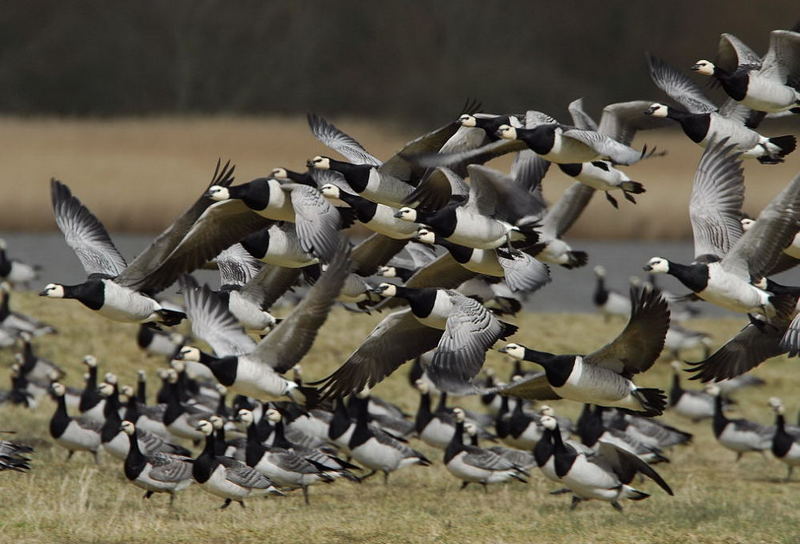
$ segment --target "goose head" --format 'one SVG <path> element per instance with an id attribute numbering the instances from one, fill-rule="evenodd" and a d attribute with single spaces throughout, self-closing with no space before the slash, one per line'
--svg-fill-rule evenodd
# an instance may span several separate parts
<path id="1" fill-rule="evenodd" d="M 387 298 L 393 297 L 397 295 L 397 287 L 393 284 L 384 282 L 380 284 L 371 291 L 374 293 Z"/>
<path id="2" fill-rule="evenodd" d="M 227 395 L 228 389 L 225 385 L 218 383 L 215 386 L 215 390 L 218 392 L 221 397 L 223 397 Z"/>
<path id="3" fill-rule="evenodd" d="M 97 358 L 92 355 L 85 355 L 82 361 L 83 365 L 84 364 L 89 368 L 93 368 L 97 367 Z"/>
<path id="4" fill-rule="evenodd" d="M 324 184 L 320 189 L 320 191 L 326 198 L 340 198 L 341 194 L 340 188 L 333 184 Z"/>
<path id="5" fill-rule="evenodd" d="M 508 124 L 504 124 L 499 126 L 496 132 L 496 136 L 502 139 L 513 140 L 517 139 L 517 129 Z"/>
<path id="6" fill-rule="evenodd" d="M 189 346 L 185 346 L 175 355 L 175 360 L 179 361 L 183 361 L 200 362 L 201 354 L 198 348 Z"/>
<path id="7" fill-rule="evenodd" d="M 308 168 L 311 168 L 323 170 L 329 170 L 331 167 L 331 160 L 329 157 L 321 156 L 316 156 L 309 160 L 308 160 L 306 164 Z"/>
<path id="8" fill-rule="evenodd" d="M 429 393 L 430 389 L 428 383 L 425 381 L 421 379 L 417 379 L 414 383 L 415 388 L 423 395 Z"/>
<path id="9" fill-rule="evenodd" d="M 471 422 L 465 422 L 464 428 L 466 433 L 471 437 L 477 435 L 477 427 Z"/>
<path id="10" fill-rule="evenodd" d="M 123 385 L 120 389 L 120 396 L 123 397 L 132 398 L 134 395 L 134 388 L 129 385 Z"/>
<path id="11" fill-rule="evenodd" d="M 206 436 L 210 436 L 214 431 L 213 425 L 210 421 L 206 420 L 200 420 L 197 424 L 195 428 L 199 431 Z"/>
<path id="12" fill-rule="evenodd" d="M 285 180 L 289 179 L 288 173 L 285 168 L 280 167 L 272 170 L 270 177 L 280 180 Z"/>
<path id="13" fill-rule="evenodd" d="M 645 115 L 649 115 L 653 117 L 660 118 L 664 118 L 668 116 L 669 109 L 666 105 L 659 103 L 653 103 L 644 113 Z"/>
<path id="14" fill-rule="evenodd" d="M 207 190 L 206 195 L 209 198 L 215 201 L 225 201 L 231 198 L 229 189 L 226 187 L 217 185 L 213 185 Z"/>
<path id="15" fill-rule="evenodd" d="M 755 220 L 754 220 L 750 218 L 742 218 L 741 221 L 742 228 L 744 231 L 748 231 L 755 224 Z"/>
<path id="16" fill-rule="evenodd" d="M 267 409 L 266 416 L 270 423 L 277 423 L 281 421 L 282 417 L 281 413 L 277 410 L 273 408 Z"/>
<path id="17" fill-rule="evenodd" d="M 54 382 L 51 386 L 51 390 L 53 394 L 57 397 L 63 397 L 66 392 L 66 387 L 62 384 L 59 382 Z"/>
<path id="18" fill-rule="evenodd" d="M 720 395 L 720 388 L 716 385 L 712 383 L 708 383 L 704 388 L 704 391 L 708 394 L 715 397 Z"/>
<path id="19" fill-rule="evenodd" d="M 217 430 L 222 429 L 224 425 L 224 421 L 223 418 L 217 415 L 211 415 L 208 420 L 212 425 L 215 430 Z"/>
<path id="20" fill-rule="evenodd" d="M 126 420 L 121 423 L 120 428 L 121 431 L 130 436 L 134 434 L 136 429 L 135 424 L 130 421 Z"/>
<path id="21" fill-rule="evenodd" d="M 543 416 L 553 417 L 555 416 L 555 412 L 553 408 L 551 406 L 547 405 L 542 405 L 539 410 L 539 415 L 545 417 Z"/>
<path id="22" fill-rule="evenodd" d="M 416 222 L 418 215 L 417 211 L 413 208 L 409 207 L 401 207 L 394 215 L 394 217 L 405 221 L 412 222 Z"/>
<path id="23" fill-rule="evenodd" d="M 436 237 L 435 233 L 426 227 L 419 227 L 414 237 L 415 240 L 425 244 L 432 245 L 436 243 Z"/>
<path id="24" fill-rule="evenodd" d="M 523 360 L 525 355 L 525 347 L 519 344 L 515 343 L 510 343 L 505 346 L 499 350 L 500 353 L 504 353 L 510 356 L 515 359 Z"/>
<path id="25" fill-rule="evenodd" d="M 65 290 L 63 285 L 54 283 L 51 283 L 46 285 L 44 289 L 39 293 L 39 296 L 44 296 L 52 298 L 65 298 Z"/>
<path id="26" fill-rule="evenodd" d="M 247 409 L 240 409 L 237 413 L 237 417 L 239 421 L 248 426 L 253 423 L 254 417 L 252 411 Z"/>
<path id="27" fill-rule="evenodd" d="M 465 412 L 460 408 L 454 408 L 453 407 L 452 412 L 457 422 L 464 422 L 465 420 Z"/>
<path id="28" fill-rule="evenodd" d="M 668 260 L 661 257 L 654 257 L 649 260 L 647 265 L 643 267 L 643 270 L 648 272 L 655 273 L 668 273 L 670 269 Z"/>
<path id="29" fill-rule="evenodd" d="M 98 386 L 97 391 L 102 397 L 109 397 L 114 393 L 114 388 L 111 384 L 103 382 Z"/>
<path id="30" fill-rule="evenodd" d="M 468 127 L 477 127 L 477 119 L 472 115 L 468 114 L 464 114 L 459 117 L 458 122 L 461 126 Z"/>
<path id="31" fill-rule="evenodd" d="M 780 398 L 776 397 L 770 397 L 768 400 L 768 404 L 776 414 L 783 414 L 784 410 L 783 404 Z"/>
<path id="32" fill-rule="evenodd" d="M 695 64 L 690 67 L 691 70 L 703 75 L 710 76 L 714 75 L 715 65 L 711 62 L 704 59 L 700 59 Z"/>
<path id="33" fill-rule="evenodd" d="M 392 266 L 380 266 L 376 272 L 376 275 L 381 277 L 392 278 L 397 277 L 397 272 L 396 267 Z"/>
<path id="34" fill-rule="evenodd" d="M 557 420 L 553 417 L 548 415 L 544 415 L 540 418 L 539 422 L 542 426 L 544 428 L 552 431 L 556 429 L 557 425 Z"/>

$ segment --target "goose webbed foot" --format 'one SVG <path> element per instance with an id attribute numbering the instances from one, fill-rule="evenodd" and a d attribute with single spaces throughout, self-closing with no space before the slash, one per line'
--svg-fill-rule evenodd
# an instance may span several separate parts
<path id="1" fill-rule="evenodd" d="M 619 209 L 619 206 L 617 200 L 607 192 L 605 192 L 605 196 L 608 201 L 615 209 Z"/>
<path id="2" fill-rule="evenodd" d="M 625 191 L 623 191 L 623 194 L 626 199 L 634 204 L 636 204 L 637 203 L 635 199 L 629 192 Z"/>

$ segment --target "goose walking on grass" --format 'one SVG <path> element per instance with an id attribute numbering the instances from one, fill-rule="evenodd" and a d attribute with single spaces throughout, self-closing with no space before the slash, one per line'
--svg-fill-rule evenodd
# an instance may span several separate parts
<path id="1" fill-rule="evenodd" d="M 528 474 L 523 467 L 517 465 L 506 458 L 492 451 L 463 443 L 465 412 L 459 408 L 454 408 L 453 413 L 456 422 L 455 431 L 444 453 L 444 464 L 449 472 L 462 481 L 461 489 L 466 488 L 469 483 L 480 483 L 487 492 L 487 484 L 494 483 L 501 483 L 513 479 L 527 483 L 525 478 Z"/>
<path id="2" fill-rule="evenodd" d="M 630 379 L 636 374 L 647 371 L 659 356 L 669 324 L 669 312 L 667 303 L 657 289 L 631 287 L 630 297 L 632 310 L 629 321 L 622 333 L 611 343 L 589 355 L 557 355 L 530 349 L 518 344 L 509 344 L 500 350 L 515 358 L 536 363 L 544 367 L 545 375 L 520 380 L 497 390 L 504 395 L 513 395 L 531 399 L 543 399 L 563 398 L 589 403 L 622 408 L 649 416 L 660 415 L 667 404 L 663 390 L 637 387 Z"/>
<path id="3" fill-rule="evenodd" d="M 234 500 L 245 508 L 244 499 L 248 498 L 282 494 L 270 479 L 240 461 L 216 453 L 216 439 L 213 425 L 208 420 L 201 420 L 197 426 L 197 430 L 205 436 L 205 447 L 198 457 L 194 459 L 192 467 L 192 475 L 195 481 L 205 490 L 214 495 L 225 499 L 221 509 L 227 508 Z"/>
<path id="4" fill-rule="evenodd" d="M 800 466 L 800 433 L 800 429 L 794 428 L 794 433 L 790 433 L 786 424 L 784 414 L 784 407 L 780 399 L 774 397 L 769 399 L 769 403 L 776 415 L 775 430 L 772 441 L 771 449 L 774 456 L 785 464 L 786 464 L 788 469 L 785 481 L 790 481 L 794 467 Z"/>
<path id="5" fill-rule="evenodd" d="M 620 317 L 626 317 L 630 314 L 631 308 L 630 298 L 615 290 L 609 289 L 606 285 L 606 271 L 605 267 L 601 265 L 596 265 L 593 271 L 596 277 L 596 285 L 593 297 L 593 302 L 595 306 L 603 315 L 606 322 L 613 316 Z"/>
<path id="6" fill-rule="evenodd" d="M 36 265 L 31 265 L 23 262 L 17 259 L 9 258 L 7 254 L 7 246 L 5 240 L 0 239 L 0 280 L 8 282 L 13 285 L 21 285 L 26 287 L 32 282 L 38 279 L 39 275 L 40 267 Z"/>
<path id="7" fill-rule="evenodd" d="M 715 397 L 714 412 L 712 427 L 716 439 L 722 446 L 735 452 L 737 462 L 746 452 L 762 452 L 762 454 L 771 447 L 775 429 L 744 419 L 728 419 L 723 412 L 722 398 L 718 387 L 711 385 L 706 389 Z"/>
<path id="8" fill-rule="evenodd" d="M 551 431 L 547 436 L 551 440 L 555 474 L 559 479 L 573 494 L 572 503 L 573 510 L 580 502 L 594 499 L 607 501 L 618 511 L 622 511 L 620 499 L 642 500 L 648 498 L 649 494 L 629 486 L 638 473 L 653 480 L 669 495 L 673 495 L 671 488 L 655 470 L 635 455 L 611 444 L 600 442 L 596 453 L 587 454 L 564 442 L 561 437 L 556 420 L 549 416 L 542 416 L 542 426 Z"/>
<path id="9" fill-rule="evenodd" d="M 93 420 L 84 417 L 76 418 L 70 417 L 67 413 L 64 396 L 66 389 L 63 384 L 56 382 L 51 385 L 53 393 L 57 398 L 57 405 L 49 425 L 50 434 L 56 443 L 68 450 L 67 460 L 71 459 L 76 451 L 87 451 L 93 454 L 96 465 L 100 460 L 99 456 L 101 444 L 101 424 Z"/>
<path id="10" fill-rule="evenodd" d="M 154 451 L 143 451 L 140 446 L 140 432 L 131 421 L 123 421 L 120 425 L 120 430 L 126 435 L 130 445 L 124 460 L 124 474 L 130 482 L 146 491 L 144 498 L 149 498 L 155 493 L 169 493 L 171 506 L 174 502 L 175 494 L 189 487 L 194 480 L 192 476 L 193 462 L 192 457 L 170 453 Z"/>

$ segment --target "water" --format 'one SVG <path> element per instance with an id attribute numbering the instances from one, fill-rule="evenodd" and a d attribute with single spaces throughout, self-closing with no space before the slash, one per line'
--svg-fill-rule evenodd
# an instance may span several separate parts
<path id="1" fill-rule="evenodd" d="M 568 270 L 551 264 L 552 283 L 528 297 L 526 308 L 533 311 L 554 312 L 578 312 L 593 311 L 592 296 L 595 285 L 593 267 L 599 263 L 607 269 L 607 286 L 618 291 L 627 292 L 629 277 L 634 276 L 644 277 L 642 268 L 652 256 L 658 256 L 679 262 L 689 262 L 693 254 L 691 241 L 619 241 L 569 240 L 574 249 L 587 251 L 589 255 L 589 265 L 578 269 Z M 26 262 L 38 264 L 43 267 L 40 285 L 32 285 L 32 289 L 39 289 L 49 281 L 68 284 L 82 282 L 85 277 L 82 267 L 60 233 L 0 233 L 7 243 L 9 255 Z M 113 239 L 120 251 L 129 261 L 149 244 L 153 237 L 142 235 L 114 235 Z M 671 276 L 661 275 L 658 280 L 660 286 L 676 294 L 683 294 L 689 292 Z M 800 271 L 795 269 L 775 277 L 779 282 L 795 285 L 800 284 Z M 706 314 L 723 316 L 727 313 L 708 304 L 703 304 Z M 201 272 L 200 280 L 214 283 L 218 281 L 213 273 Z"/>

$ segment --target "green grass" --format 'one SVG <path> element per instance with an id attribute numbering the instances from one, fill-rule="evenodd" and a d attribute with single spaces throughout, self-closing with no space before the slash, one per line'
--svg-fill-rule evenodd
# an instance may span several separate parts
<path id="1" fill-rule="evenodd" d="M 299 492 L 287 497 L 249 500 L 246 511 L 235 505 L 224 511 L 216 510 L 222 501 L 193 486 L 179 496 L 172 510 L 165 495 L 142 501 L 142 491 L 125 482 L 120 463 L 105 454 L 101 466 L 94 466 L 89 455 L 79 453 L 67 464 L 65 451 L 51 442 L 46 426 L 55 405 L 45 399 L 36 411 L 0 406 L 0 428 L 19 430 L 18 439 L 35 439 L 36 447 L 30 474 L 0 473 L 0 541 L 20 543 L 61 542 L 145 542 L 206 543 L 237 542 L 502 543 L 509 542 L 576 543 L 797 543 L 800 539 L 797 510 L 800 482 L 782 483 L 786 467 L 770 457 L 751 454 L 734 464 L 735 455 L 716 444 L 708 422 L 694 425 L 668 412 L 663 420 L 695 434 L 694 444 L 669 451 L 672 463 L 656 467 L 676 492 L 671 498 L 649 481 L 635 484 L 653 495 L 645 501 L 624 503 L 625 512 L 619 515 L 607 503 L 585 502 L 574 512 L 568 511 L 568 495 L 550 496 L 547 492 L 558 487 L 534 471 L 528 484 L 513 483 L 491 487 L 487 495 L 475 486 L 459 492 L 459 484 L 441 465 L 441 453 L 413 440 L 413 444 L 436 461 L 433 467 L 410 467 L 393 474 L 387 487 L 377 477 L 358 485 L 346 481 L 312 488 L 311 507 L 306 507 Z M 61 334 L 38 341 L 38 352 L 68 369 L 67 384 L 80 385 L 82 355 L 92 353 L 99 358 L 101 371 L 115 371 L 123 383 L 132 383 L 138 368 L 153 370 L 164 362 L 142 355 L 133 339 L 136 327 L 109 322 L 70 301 L 46 301 L 27 293 L 13 296 L 12 306 L 58 325 Z M 597 348 L 614 337 L 624 325 L 621 321 L 606 323 L 597 315 L 529 314 L 518 317 L 520 331 L 513 340 L 555 352 L 581 352 Z M 380 316 L 363 316 L 336 310 L 303 365 L 308 380 L 327 375 L 363 338 Z M 783 396 L 790 420 L 798 411 L 796 362 L 781 358 L 760 367 L 755 373 L 769 381 L 766 387 L 738 392 L 739 414 L 766 424 L 773 421 L 765 400 L 771 395 Z M 407 385 L 404 368 L 374 391 L 413 412 L 418 397 Z M 711 332 L 719 342 L 740 328 L 741 319 L 698 320 L 692 326 Z M 645 385 L 667 387 L 672 372 L 665 358 L 638 381 Z M 487 363 L 505 377 L 510 367 L 507 360 L 492 352 Z M 554 402 L 557 412 L 574 417 L 580 408 L 574 402 Z M 13 356 L 7 352 L 0 353 L 0 367 L 7 368 Z M 477 399 L 462 399 L 465 406 L 477 409 Z"/>

